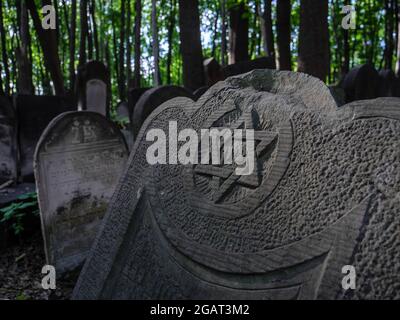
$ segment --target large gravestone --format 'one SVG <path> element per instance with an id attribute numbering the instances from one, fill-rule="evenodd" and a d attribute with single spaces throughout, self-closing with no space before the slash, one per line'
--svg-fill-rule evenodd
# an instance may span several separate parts
<path id="1" fill-rule="evenodd" d="M 48 264 L 55 266 L 58 274 L 72 270 L 82 264 L 91 246 L 128 156 L 127 146 L 117 126 L 101 115 L 93 112 L 70 112 L 62 115 L 53 120 L 42 135 L 35 153 L 35 173 L 37 185 L 46 255 Z"/>
<path id="2" fill-rule="evenodd" d="M 136 104 L 132 116 L 131 121 L 134 137 L 136 137 L 142 125 L 148 116 L 159 106 L 163 103 L 173 98 L 178 97 L 188 97 L 194 99 L 193 95 L 189 91 L 182 87 L 168 85 L 154 88 L 148 90 L 141 96 L 139 100 Z"/>
<path id="3" fill-rule="evenodd" d="M 17 177 L 17 142 L 16 119 L 15 112 L 12 106 L 11 102 L 8 97 L 0 96 L 0 186 L 10 181 L 15 182 Z"/>
<path id="4" fill-rule="evenodd" d="M 310 299 L 400 298 L 400 257 L 398 232 L 400 225 L 400 101 L 392 98 L 358 102 L 338 108 L 327 87 L 320 81 L 304 74 L 266 70 L 258 70 L 245 75 L 234 77 L 213 87 L 197 103 L 185 98 L 176 98 L 164 104 L 148 118 L 131 154 L 128 166 L 110 205 L 104 226 L 95 243 L 74 291 L 74 299 Z M 175 136 L 174 130 L 169 134 L 170 121 L 177 121 L 178 131 L 191 127 L 198 132 L 211 127 L 255 129 L 256 168 L 250 176 L 237 176 L 233 166 L 191 165 L 149 165 L 146 159 L 147 149 L 154 144 L 145 139 L 151 129 L 164 129 L 167 141 Z M 355 266 L 357 277 L 357 289 L 345 291 L 341 285 L 345 275 L 341 272 L 346 265 Z"/>
<path id="5" fill-rule="evenodd" d="M 227 66 L 222 69 L 223 76 L 226 78 L 237 75 L 243 74 L 258 69 L 275 69 L 273 59 L 269 57 L 261 57 L 263 58 L 258 58 L 253 60 L 240 62 L 233 64 Z"/>
<path id="6" fill-rule="evenodd" d="M 351 102 L 359 100 L 364 100 L 377 98 L 379 94 L 379 74 L 373 66 L 368 64 L 365 64 L 354 68 L 346 75 L 342 84 L 346 94 L 346 102 Z"/>
<path id="7" fill-rule="evenodd" d="M 20 164 L 21 175 L 24 181 L 29 182 L 33 182 L 33 156 L 38 140 L 50 121 L 62 113 L 76 110 L 76 105 L 73 99 L 65 97 L 55 96 L 42 96 L 18 95 L 14 97 L 14 104 L 16 109 L 18 121 L 19 160 Z"/>
<path id="8" fill-rule="evenodd" d="M 102 114 L 104 116 L 109 117 L 109 109 L 111 98 L 111 85 L 109 72 L 106 66 L 102 63 L 98 61 L 92 61 L 79 68 L 77 79 L 77 88 L 78 104 L 79 110 L 83 110 L 95 112 Z"/>

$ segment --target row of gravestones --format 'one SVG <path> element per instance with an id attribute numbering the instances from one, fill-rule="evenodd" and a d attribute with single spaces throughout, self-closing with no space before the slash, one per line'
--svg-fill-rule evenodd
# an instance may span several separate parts
<path id="1" fill-rule="evenodd" d="M 36 148 L 34 159 L 34 167 L 41 215 L 46 256 L 48 263 L 55 266 L 59 275 L 77 268 L 81 266 L 93 242 L 99 225 L 105 213 L 128 156 L 128 148 L 120 131 L 114 124 L 98 113 L 82 112 L 66 112 L 53 119 L 42 134 Z M 190 101 L 195 99 L 194 95 L 183 88 L 175 86 L 161 86 L 156 88 L 135 89 L 129 90 L 129 102 L 119 104 L 118 109 L 119 116 L 131 118 L 133 135 L 137 136 L 142 125 L 154 110 L 165 102 L 177 97 L 186 98 Z M 109 99 L 106 87 L 99 83 L 100 76 L 98 72 L 101 68 L 93 64 L 80 73 L 77 86 L 82 88 L 83 79 L 97 79 L 86 82 L 92 87 L 79 97 L 80 103 L 86 101 L 86 105 L 80 104 L 79 109 L 96 111 L 100 105 L 106 113 Z M 102 83 L 108 82 L 103 78 Z"/>
<path id="2" fill-rule="evenodd" d="M 171 99 L 177 97 L 187 97 L 196 101 L 212 86 L 218 82 L 224 80 L 229 77 L 249 72 L 256 69 L 273 69 L 273 64 L 271 58 L 260 58 L 246 62 L 242 62 L 222 67 L 218 63 L 213 57 L 204 61 L 204 71 L 206 82 L 206 86 L 200 88 L 192 93 L 181 87 L 168 85 L 155 88 L 133 88 L 128 91 L 128 102 L 121 102 L 117 108 L 117 113 L 119 117 L 129 119 L 129 123 L 130 129 L 134 136 L 137 136 L 144 122 L 147 118 L 158 106 Z"/>
<path id="3" fill-rule="evenodd" d="M 17 175 L 20 171 L 22 181 L 33 182 L 33 155 L 38 141 L 42 133 L 52 119 L 65 112 L 80 110 L 85 110 L 97 112 L 108 118 L 109 110 L 110 94 L 109 75 L 106 67 L 102 64 L 98 62 L 90 62 L 83 67 L 79 69 L 77 85 L 77 98 L 72 98 L 56 96 L 17 95 L 12 98 L 3 96 L 0 98 L 0 185 L 11 181 L 16 182 L 18 179 Z"/>
<path id="4" fill-rule="evenodd" d="M 400 80 L 392 70 L 382 70 L 378 72 L 371 64 L 364 64 L 354 68 L 346 75 L 338 86 L 332 88 L 335 97 L 341 105 L 355 101 L 360 100 L 374 99 L 380 97 L 400 97 Z"/>

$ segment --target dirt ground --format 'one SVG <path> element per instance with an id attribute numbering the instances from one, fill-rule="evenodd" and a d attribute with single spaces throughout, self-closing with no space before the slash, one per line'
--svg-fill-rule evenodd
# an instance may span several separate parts
<path id="1" fill-rule="evenodd" d="M 0 300 L 64 300 L 70 298 L 77 276 L 75 275 L 70 275 L 66 278 L 62 279 L 58 279 L 56 283 L 57 289 L 52 291 L 44 290 L 41 285 L 43 275 L 41 273 L 42 267 L 46 264 L 41 233 L 35 233 L 34 235 L 9 248 L 4 249 L 0 249 Z"/>

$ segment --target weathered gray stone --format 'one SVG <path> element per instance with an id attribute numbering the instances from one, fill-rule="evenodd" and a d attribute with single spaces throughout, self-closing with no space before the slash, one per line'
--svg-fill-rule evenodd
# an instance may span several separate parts
<path id="1" fill-rule="evenodd" d="M 109 71 L 103 63 L 98 61 L 89 62 L 78 70 L 77 93 L 79 110 L 83 110 L 95 112 L 102 114 L 104 116 L 109 117 L 109 109 L 111 98 L 111 87 Z"/>
<path id="2" fill-rule="evenodd" d="M 193 95 L 189 91 L 182 87 L 167 85 L 169 86 L 162 86 L 151 89 L 142 94 L 139 100 L 136 104 L 133 112 L 131 120 L 134 137 L 136 137 L 142 125 L 148 116 L 159 106 L 163 103 L 173 98 L 178 97 L 188 97 L 194 99 Z"/>
<path id="3" fill-rule="evenodd" d="M 48 263 L 55 266 L 58 274 L 72 270 L 82 264 L 90 248 L 106 209 L 127 159 L 128 155 L 127 147 L 123 137 L 116 125 L 111 122 L 101 115 L 93 112 L 70 112 L 62 115 L 53 120 L 43 134 L 38 144 L 35 155 L 35 173 L 37 185 L 46 255 Z"/>
<path id="4" fill-rule="evenodd" d="M 176 98 L 164 104 L 149 117 L 136 142 L 123 177 L 110 204 L 104 226 L 97 238 L 74 291 L 74 299 L 349 299 L 357 298 L 399 299 L 400 247 L 400 122 L 400 100 L 392 98 L 358 102 L 338 108 L 327 87 L 320 81 L 305 74 L 259 70 L 245 75 L 234 77 L 213 87 L 197 103 L 185 98 Z M 230 166 L 209 167 L 174 165 L 148 165 L 145 152 L 152 143 L 145 140 L 146 134 L 152 128 L 162 129 L 168 134 L 169 121 L 178 121 L 178 129 L 191 128 L 198 130 L 221 125 L 233 128 L 243 126 L 244 119 L 252 119 L 245 128 L 254 128 L 260 141 L 269 136 L 269 143 L 257 143 L 257 178 L 250 182 L 235 175 Z M 356 290 L 344 291 L 342 268 L 350 264 L 356 268 Z"/>
<path id="5" fill-rule="evenodd" d="M 121 118 L 130 118 L 130 114 L 128 104 L 127 102 L 123 101 L 124 102 L 120 102 L 117 106 L 117 116 Z"/>
<path id="6" fill-rule="evenodd" d="M 348 73 L 344 79 L 343 84 L 343 88 L 346 93 L 346 101 L 347 103 L 359 100 L 373 99 L 378 97 L 379 74 L 373 66 L 368 64 L 365 64 L 354 68 Z"/>
<path id="7" fill-rule="evenodd" d="M 34 182 L 33 163 L 33 156 L 38 140 L 45 129 L 52 119 L 65 112 L 76 111 L 77 108 L 74 100 L 70 98 L 57 96 L 42 96 L 18 95 L 14 97 L 14 105 L 16 109 L 18 122 L 19 163 L 22 179 L 26 182 Z"/>
<path id="8" fill-rule="evenodd" d="M 194 94 L 194 100 L 196 101 L 200 99 L 202 95 L 206 93 L 209 88 L 210 87 L 205 86 L 200 88 L 195 91 L 194 90 L 193 96 Z"/>
<path id="9" fill-rule="evenodd" d="M 17 142 L 16 119 L 15 112 L 10 101 L 8 97 L 0 96 L 0 186 L 10 181 L 16 182 L 17 176 Z"/>

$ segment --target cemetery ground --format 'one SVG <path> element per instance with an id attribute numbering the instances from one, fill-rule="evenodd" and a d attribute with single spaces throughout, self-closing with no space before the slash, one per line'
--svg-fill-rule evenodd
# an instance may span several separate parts
<path id="1" fill-rule="evenodd" d="M 60 300 L 69 299 L 71 295 L 75 281 L 76 275 L 70 275 L 69 277 L 57 281 L 57 289 L 54 291 L 43 290 L 41 283 L 43 275 L 41 273 L 45 259 L 43 247 L 43 238 L 39 229 L 30 235 L 20 239 L 13 245 L 0 251 L 0 272 L 2 276 L 0 279 L 0 300 Z"/>

